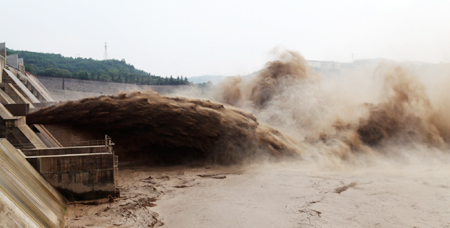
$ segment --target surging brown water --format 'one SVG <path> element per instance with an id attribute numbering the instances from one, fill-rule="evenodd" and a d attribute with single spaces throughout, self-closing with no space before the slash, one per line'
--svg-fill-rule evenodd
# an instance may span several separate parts
<path id="1" fill-rule="evenodd" d="M 128 94 L 122 93 L 116 96 L 104 96 L 82 99 L 78 101 L 71 101 L 39 110 L 28 115 L 27 124 L 47 124 L 67 126 L 72 126 L 75 130 L 83 132 L 89 135 L 100 137 L 104 134 L 109 134 L 117 145 L 116 151 L 122 160 L 135 160 L 145 158 L 165 163 L 179 164 L 184 162 L 199 161 L 222 164 L 241 163 L 248 159 L 256 156 L 267 155 L 271 157 L 276 157 L 295 154 L 295 145 L 291 139 L 273 128 L 260 124 L 254 116 L 239 109 L 206 100 L 166 97 L 150 91 L 145 93 L 135 92 Z"/>
<path id="2" fill-rule="evenodd" d="M 366 76 L 365 80 L 374 84 L 366 87 L 366 91 L 358 91 L 358 83 L 355 79 L 342 76 L 335 81 L 319 76 L 311 70 L 304 59 L 297 53 L 289 51 L 280 55 L 279 60 L 268 62 L 255 78 L 243 84 L 239 77 L 223 81 L 218 88 L 229 88 L 225 90 L 219 90 L 218 100 L 234 105 L 256 114 L 261 121 L 290 134 L 294 138 L 303 138 L 302 142 L 306 145 L 311 145 L 315 154 L 325 151 L 326 156 L 335 155 L 340 159 L 348 159 L 362 153 L 376 153 L 388 149 L 390 145 L 404 146 L 405 145 L 420 144 L 441 149 L 447 149 L 450 135 L 450 124 L 445 112 L 450 110 L 446 104 L 450 100 L 440 95 L 436 96 L 442 99 L 438 102 L 432 101 L 424 85 L 418 78 L 411 69 L 410 65 L 383 61 L 374 71 L 369 72 L 370 76 L 358 75 L 358 80 Z M 366 93 L 379 94 L 368 98 L 364 102 L 358 101 L 357 97 L 366 98 Z M 234 97 L 230 103 L 230 95 L 242 94 L 238 100 Z M 350 96 L 345 97 L 340 94 L 348 93 Z"/>
<path id="3" fill-rule="evenodd" d="M 376 105 L 370 104 L 365 104 L 370 113 L 368 119 L 362 119 L 357 131 L 361 138 L 361 140 L 369 145 L 376 145 L 387 139 L 394 138 L 399 141 L 412 141 L 424 143 L 436 146 L 444 146 L 444 138 L 438 130 L 436 123 L 431 121 L 431 117 L 436 111 L 434 110 L 422 84 L 415 78 L 409 76 L 407 70 L 397 66 L 385 74 L 383 93 L 385 97 L 384 101 Z"/>
<path id="4" fill-rule="evenodd" d="M 249 100 L 257 108 L 262 108 L 275 96 L 283 91 L 283 89 L 292 84 L 300 81 L 307 80 L 316 79 L 317 77 L 312 70 L 307 67 L 306 61 L 299 53 L 292 51 L 287 51 L 280 54 L 279 59 L 267 63 L 265 67 L 259 72 L 256 78 L 245 84 L 242 81 L 241 77 L 230 77 L 225 79 L 219 86 L 219 94 L 215 97 L 220 101 L 232 105 L 240 105 L 242 101 Z"/>
<path id="5" fill-rule="evenodd" d="M 311 77 L 307 73 L 306 60 L 296 52 L 288 51 L 280 56 L 280 59 L 267 63 L 265 68 L 258 74 L 257 78 L 250 87 L 251 91 L 249 99 L 258 107 L 262 107 L 275 95 L 282 89 L 291 83 Z"/>

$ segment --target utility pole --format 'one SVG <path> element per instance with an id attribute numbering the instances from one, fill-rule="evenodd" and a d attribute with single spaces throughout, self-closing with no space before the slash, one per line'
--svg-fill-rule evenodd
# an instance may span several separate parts
<path id="1" fill-rule="evenodd" d="M 107 50 L 107 44 L 105 41 L 105 44 L 104 48 L 105 46 L 104 60 L 107 60 L 108 59 Z"/>

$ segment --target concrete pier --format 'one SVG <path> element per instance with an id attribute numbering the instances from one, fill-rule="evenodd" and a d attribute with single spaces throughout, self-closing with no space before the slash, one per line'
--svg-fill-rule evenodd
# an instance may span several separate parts
<path id="1" fill-rule="evenodd" d="M 64 227 L 64 216 L 66 212 L 66 206 L 65 199 L 46 181 L 36 171 L 26 160 L 24 155 L 10 144 L 6 139 L 0 139 L 0 227 Z"/>
<path id="2" fill-rule="evenodd" d="M 12 54 L 14 55 L 10 55 L 6 56 L 6 61 L 8 65 L 16 69 L 18 69 L 18 63 L 19 65 L 18 58 L 18 54 Z"/>
<path id="3" fill-rule="evenodd" d="M 115 187 L 115 177 L 118 171 L 117 166 L 118 161 L 112 150 L 113 143 L 108 138 L 104 145 L 90 146 L 66 147 L 38 149 L 24 149 L 23 151 L 31 165 L 54 187 L 60 191 L 69 201 L 88 200 L 103 198 L 110 196 L 115 197 L 118 193 Z"/>
<path id="4" fill-rule="evenodd" d="M 30 103 L 40 103 L 39 99 L 36 98 L 33 94 L 22 82 L 14 73 L 6 69 L 3 70 L 7 73 L 5 74 L 3 74 L 3 82 L 6 83 L 13 85 Z"/>
<path id="5" fill-rule="evenodd" d="M 6 64 L 6 44 L 4 43 L 0 43 L 0 74 L 2 73 L 4 68 L 5 68 Z M 0 81 L 1 83 L 1 79 L 0 77 Z"/>

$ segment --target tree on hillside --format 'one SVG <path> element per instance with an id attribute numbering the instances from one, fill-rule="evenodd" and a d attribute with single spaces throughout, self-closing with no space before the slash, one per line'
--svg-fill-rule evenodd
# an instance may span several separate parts
<path id="1" fill-rule="evenodd" d="M 36 74 L 36 70 L 35 70 L 34 66 L 26 63 L 24 63 L 25 69 L 26 71 L 31 73 L 32 74 Z"/>
<path id="2" fill-rule="evenodd" d="M 41 70 L 37 71 L 37 74 L 40 75 L 45 75 L 51 77 L 55 77 L 70 78 L 72 77 L 72 73 L 67 70 L 63 69 L 53 68 L 47 68 L 49 69 Z"/>
<path id="3" fill-rule="evenodd" d="M 82 79 L 94 80 L 110 82 L 120 82 L 147 85 L 175 85 L 190 84 L 188 83 L 184 83 L 182 77 L 174 79 L 171 75 L 171 78 L 156 76 L 138 69 L 122 60 L 121 61 L 112 59 L 102 61 L 84 58 L 65 57 L 60 54 L 39 53 L 26 51 L 19 51 L 7 49 L 7 54 L 17 54 L 24 59 L 26 71 L 39 76 L 58 77 Z"/>

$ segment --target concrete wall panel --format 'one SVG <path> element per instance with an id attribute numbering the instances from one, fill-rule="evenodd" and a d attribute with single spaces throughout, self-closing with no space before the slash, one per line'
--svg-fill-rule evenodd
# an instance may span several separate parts
<path id="1" fill-rule="evenodd" d="M 2 43 L 0 43 L 0 56 L 4 57 L 6 60 L 6 43 L 4 42 Z"/>
<path id="2" fill-rule="evenodd" d="M 82 154 L 70 156 L 51 156 L 47 157 L 43 156 L 40 156 L 40 174 L 50 173 L 71 172 L 77 172 L 81 170 L 85 170 L 86 171 L 90 170 L 107 169 L 113 169 L 113 156 L 109 152 L 104 154 Z"/>
<path id="3" fill-rule="evenodd" d="M 8 95 L 2 90 L 0 88 L 0 103 L 5 104 L 15 104 L 15 101 Z"/>
<path id="4" fill-rule="evenodd" d="M 138 85 L 122 83 L 109 82 L 93 81 L 89 80 L 71 79 L 65 78 L 64 81 L 64 90 L 62 85 L 63 83 L 63 79 L 61 78 L 44 77 L 38 76 L 38 78 L 45 87 L 49 90 L 74 91 L 88 93 L 87 96 L 106 95 L 116 94 L 122 91 L 128 92 L 129 91 L 143 91 L 152 90 L 164 95 L 165 94 L 169 94 L 177 90 L 190 87 L 186 85 L 170 86 L 146 85 Z M 67 100 L 77 98 L 75 94 L 67 93 L 69 94 L 63 94 L 67 96 Z"/>
<path id="5" fill-rule="evenodd" d="M 35 227 L 39 227 L 27 214 L 18 207 L 17 206 L 6 194 L 1 191 L 0 192 L 0 227 Z"/>
<path id="6" fill-rule="evenodd" d="M 50 94 L 50 93 L 35 76 L 27 73 L 22 75 L 19 72 L 19 76 L 27 77 L 26 78 L 26 80 L 24 84 L 32 91 L 35 96 L 37 96 L 40 101 L 53 102 L 55 102 Z"/>
<path id="7" fill-rule="evenodd" d="M 26 160 L 23 154 L 17 150 L 5 139 L 0 139 L 0 214 L 1 218 L 0 227 L 64 227 L 64 217 L 66 209 L 64 198 L 51 187 L 36 171 Z M 2 204 L 7 208 L 1 207 Z M 1 216 L 3 213 L 7 216 Z"/>
<path id="8" fill-rule="evenodd" d="M 6 64 L 6 58 L 2 56 L 0 56 L 0 76 L 2 76 L 3 70 L 5 68 Z M 0 77 L 0 82 L 2 82 L 2 77 Z"/>
<path id="9" fill-rule="evenodd" d="M 7 73 L 3 79 L 4 82 L 13 84 L 31 103 L 40 103 L 40 102 L 32 93 L 20 80 L 14 73 L 10 71 L 5 69 L 4 71 L 8 72 Z"/>
<path id="10" fill-rule="evenodd" d="M 14 54 L 12 55 L 8 55 L 6 58 L 8 66 L 9 65 L 14 68 L 18 69 L 18 54 Z"/>
<path id="11" fill-rule="evenodd" d="M 115 192 L 115 185 L 114 176 L 115 172 L 114 167 L 114 155 L 111 153 L 98 153 L 96 154 L 79 154 L 67 155 L 45 156 L 33 156 L 27 157 L 27 159 L 51 185 L 57 189 L 69 200 L 83 200 L 103 198 L 109 195 L 114 196 Z"/>

